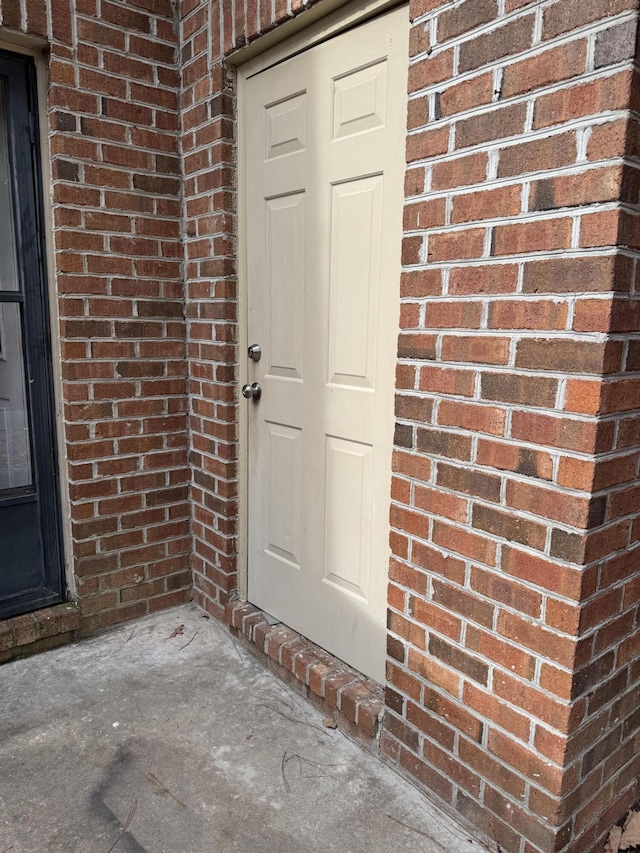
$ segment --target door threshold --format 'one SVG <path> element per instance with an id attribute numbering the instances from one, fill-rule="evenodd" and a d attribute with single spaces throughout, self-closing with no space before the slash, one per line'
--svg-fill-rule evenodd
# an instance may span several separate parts
<path id="1" fill-rule="evenodd" d="M 310 700 L 341 729 L 370 748 L 377 749 L 384 710 L 384 688 L 304 637 L 248 602 L 232 601 L 225 606 L 225 619 L 232 634 L 242 639 L 248 649 L 282 680 Z"/>

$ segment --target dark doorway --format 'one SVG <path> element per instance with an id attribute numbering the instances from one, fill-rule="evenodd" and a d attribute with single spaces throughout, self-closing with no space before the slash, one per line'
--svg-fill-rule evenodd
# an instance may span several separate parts
<path id="1" fill-rule="evenodd" d="M 0 619 L 62 601 L 64 591 L 50 343 L 47 303 L 42 201 L 40 187 L 40 158 L 35 64 L 30 57 L 0 51 Z"/>

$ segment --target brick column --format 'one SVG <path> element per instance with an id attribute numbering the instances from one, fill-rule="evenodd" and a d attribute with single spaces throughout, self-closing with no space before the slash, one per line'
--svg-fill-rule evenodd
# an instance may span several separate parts
<path id="1" fill-rule="evenodd" d="M 236 546 L 237 526 L 237 370 L 236 319 L 237 308 L 235 242 L 236 217 L 234 127 L 234 95 L 230 76 L 220 61 L 221 39 L 219 10 L 210 3 L 184 2 L 181 7 L 182 81 L 181 100 L 185 180 L 184 185 L 184 228 L 187 289 L 187 330 L 190 385 L 190 408 L 194 554 L 193 559 L 194 599 L 219 619 L 224 619 L 224 607 L 237 584 Z"/>
<path id="2" fill-rule="evenodd" d="M 640 636 L 637 629 L 640 595 L 638 454 L 640 394 L 640 301 L 636 295 L 638 232 L 637 122 L 629 113 L 638 100 L 632 77 L 637 25 L 634 0 L 466 0 L 462 3 L 416 0 L 412 3 L 402 319 L 399 352 L 389 625 L 388 712 L 381 748 L 447 804 L 513 853 L 593 850 L 636 796 Z"/>

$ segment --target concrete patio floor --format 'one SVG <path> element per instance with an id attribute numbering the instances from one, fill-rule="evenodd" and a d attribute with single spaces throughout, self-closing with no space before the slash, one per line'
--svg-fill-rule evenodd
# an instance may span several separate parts
<path id="1" fill-rule="evenodd" d="M 344 853 L 440 853 L 481 853 L 485 849 L 382 762 L 346 738 L 340 731 L 323 728 L 321 714 L 272 675 L 219 625 L 190 605 L 136 621 L 103 636 L 0 667 L 0 853 L 209 853 L 227 851 L 246 853 L 318 853 L 335 850 Z"/>

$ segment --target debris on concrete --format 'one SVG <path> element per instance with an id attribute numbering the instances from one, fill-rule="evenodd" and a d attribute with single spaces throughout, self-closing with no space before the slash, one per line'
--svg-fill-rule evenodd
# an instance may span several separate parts
<path id="1" fill-rule="evenodd" d="M 0 666 L 0 850 L 15 853 L 252 853 L 407 853 L 483 853 L 485 848 L 385 764 L 323 722 L 323 714 L 285 686 L 232 638 L 216 620 L 205 620 L 195 607 L 186 606 L 139 620 L 100 637 Z"/>

